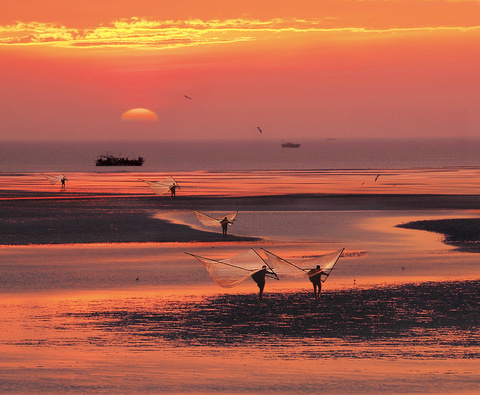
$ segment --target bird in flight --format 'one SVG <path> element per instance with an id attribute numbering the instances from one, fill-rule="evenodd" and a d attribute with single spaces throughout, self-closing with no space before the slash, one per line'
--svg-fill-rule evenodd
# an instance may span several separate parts
<path id="1" fill-rule="evenodd" d="M 186 95 L 184 95 L 184 97 L 190 100 L 192 100 L 192 98 Z"/>
<path id="2" fill-rule="evenodd" d="M 262 129 L 259 127 L 257 127 L 257 128 L 260 133 L 262 133 Z"/>
<path id="3" fill-rule="evenodd" d="M 377 181 L 378 177 L 379 179 L 380 174 L 376 176 L 375 181 Z"/>

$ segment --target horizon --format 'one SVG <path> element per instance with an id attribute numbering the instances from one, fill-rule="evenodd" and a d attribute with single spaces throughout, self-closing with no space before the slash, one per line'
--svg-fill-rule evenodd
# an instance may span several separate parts
<path id="1" fill-rule="evenodd" d="M 26 140 L 20 139 L 7 139 L 2 141 L 2 143 L 96 143 L 187 143 L 197 143 L 201 142 L 210 143 L 215 142 L 220 143 L 239 142 L 266 143 L 271 142 L 275 143 L 282 142 L 304 142 L 313 141 L 311 142 L 330 141 L 348 141 L 352 142 L 359 141 L 384 141 L 389 142 L 400 141 L 405 142 L 410 141 L 414 141 L 418 142 L 423 141 L 469 141 L 480 140 L 480 136 L 443 136 L 439 137 L 419 136 L 410 136 L 406 137 L 392 136 L 382 136 L 378 137 L 372 136 L 361 136 L 357 137 L 334 138 L 328 137 L 304 137 L 276 138 L 272 137 L 266 138 L 239 137 L 225 138 L 191 138 L 187 140 L 179 138 L 145 139 L 93 139 L 48 139 L 30 139 Z"/>

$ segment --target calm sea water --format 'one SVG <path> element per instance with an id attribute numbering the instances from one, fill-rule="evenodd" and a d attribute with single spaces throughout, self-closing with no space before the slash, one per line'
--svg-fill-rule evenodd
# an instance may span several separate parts
<path id="1" fill-rule="evenodd" d="M 173 142 L 113 142 L 3 142 L 0 146 L 0 173 L 113 171 L 111 167 L 104 168 L 95 166 L 95 161 L 99 155 L 107 153 L 135 158 L 141 156 L 145 158 L 145 163 L 141 168 L 141 172 L 207 171 L 343 169 L 393 169 L 463 167 L 480 167 L 480 139 L 388 139 L 327 140 L 302 140 L 300 149 L 282 148 L 280 141 L 270 140 L 209 142 L 205 141 Z M 123 167 L 114 169 L 120 171 L 139 171 L 138 167 Z"/>

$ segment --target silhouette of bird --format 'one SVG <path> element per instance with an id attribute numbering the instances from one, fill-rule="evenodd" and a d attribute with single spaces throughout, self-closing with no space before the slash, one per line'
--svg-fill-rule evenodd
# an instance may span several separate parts
<path id="1" fill-rule="evenodd" d="M 192 98 L 186 95 L 184 95 L 184 97 L 190 100 L 192 100 Z"/>
<path id="2" fill-rule="evenodd" d="M 375 181 L 376 182 L 380 175 L 380 174 L 376 176 Z"/>
<path id="3" fill-rule="evenodd" d="M 257 127 L 257 128 L 260 133 L 262 133 L 262 129 L 259 127 Z"/>

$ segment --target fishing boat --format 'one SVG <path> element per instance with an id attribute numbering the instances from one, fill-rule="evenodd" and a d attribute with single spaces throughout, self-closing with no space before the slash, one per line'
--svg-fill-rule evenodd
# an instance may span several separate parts
<path id="1" fill-rule="evenodd" d="M 298 148 L 302 145 L 299 143 L 285 142 L 281 144 L 282 148 Z"/>
<path id="2" fill-rule="evenodd" d="M 136 159 L 131 159 L 127 157 L 116 157 L 112 155 L 100 155 L 96 161 L 96 166 L 142 166 L 144 162 L 144 158 L 140 157 L 140 156 Z"/>

